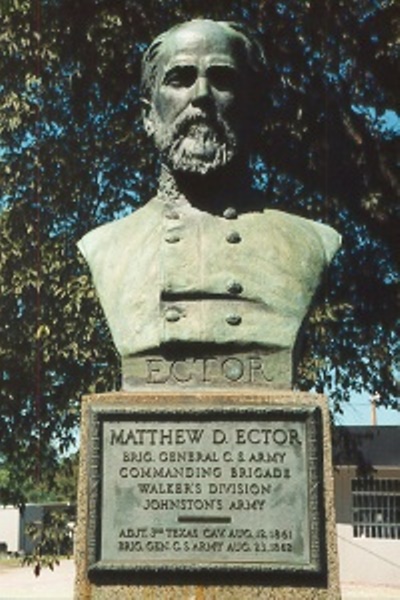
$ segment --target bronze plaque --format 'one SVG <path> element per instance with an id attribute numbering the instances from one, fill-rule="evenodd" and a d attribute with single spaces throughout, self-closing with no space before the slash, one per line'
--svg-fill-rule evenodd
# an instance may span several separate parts
<path id="1" fill-rule="evenodd" d="M 199 409 L 138 408 L 92 409 L 92 480 L 89 484 L 94 508 L 90 529 L 91 571 L 124 570 L 143 571 L 184 570 L 198 571 L 207 570 L 321 572 L 321 471 L 320 413 L 317 407 L 241 407 Z"/>

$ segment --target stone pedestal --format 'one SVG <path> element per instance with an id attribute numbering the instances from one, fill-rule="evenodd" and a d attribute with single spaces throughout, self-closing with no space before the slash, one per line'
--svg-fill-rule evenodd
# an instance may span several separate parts
<path id="1" fill-rule="evenodd" d="M 234 390 L 125 392 L 86 396 L 83 402 L 81 434 L 81 457 L 76 548 L 76 600 L 163 600 L 293 599 L 340 599 L 333 492 L 329 415 L 324 397 L 304 393 L 242 389 Z"/>

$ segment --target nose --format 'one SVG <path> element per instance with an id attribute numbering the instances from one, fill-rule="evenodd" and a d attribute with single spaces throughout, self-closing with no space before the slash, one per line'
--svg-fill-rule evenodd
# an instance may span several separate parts
<path id="1" fill-rule="evenodd" d="M 202 102 L 206 99 L 209 99 L 211 95 L 211 91 L 208 79 L 204 76 L 199 76 L 196 80 L 193 91 L 192 103 L 196 105 L 197 104 Z"/>

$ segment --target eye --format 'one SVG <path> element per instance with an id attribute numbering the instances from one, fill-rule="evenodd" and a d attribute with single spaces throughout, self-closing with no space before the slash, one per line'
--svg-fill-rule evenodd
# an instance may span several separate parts
<path id="1" fill-rule="evenodd" d="M 234 68 L 227 66 L 213 66 L 208 69 L 208 74 L 209 80 L 212 86 L 219 90 L 224 91 L 231 91 L 235 90 L 238 86 L 239 82 L 239 77 L 237 72 Z"/>
<path id="2" fill-rule="evenodd" d="M 191 66 L 176 66 L 166 73 L 165 78 L 164 76 L 163 84 L 169 86 L 178 88 L 183 87 L 191 87 L 194 83 L 196 79 L 196 71 L 195 67 Z"/>

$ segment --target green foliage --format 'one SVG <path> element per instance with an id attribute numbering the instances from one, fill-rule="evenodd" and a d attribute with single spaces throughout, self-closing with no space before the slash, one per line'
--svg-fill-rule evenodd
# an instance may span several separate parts
<path id="1" fill-rule="evenodd" d="M 53 501 L 66 501 L 72 504 L 76 504 L 77 500 L 77 488 L 79 465 L 79 454 L 78 452 L 62 460 L 58 469 L 55 475 L 54 481 L 55 495 Z"/>
<path id="2" fill-rule="evenodd" d="M 24 481 L 24 491 L 27 503 L 42 504 L 65 502 L 75 505 L 77 501 L 77 488 L 79 461 L 79 454 L 76 453 L 72 455 L 64 458 L 58 459 L 56 465 L 47 470 L 41 477 L 39 482 L 35 477 Z M 1 480 L 1 470 L 0 472 L 0 482 Z"/>
<path id="3" fill-rule="evenodd" d="M 16 465 L 21 469 L 21 465 L 17 460 L 12 463 L 6 458 L 0 468 L 0 495 L 2 504 L 18 505 L 27 503 L 42 504 L 61 502 L 66 502 L 72 505 L 76 504 L 77 498 L 77 488 L 79 453 L 75 453 L 63 458 L 56 456 L 56 452 L 48 449 L 44 453 L 46 460 L 41 466 L 41 472 L 37 472 L 38 465 L 33 463 L 31 472 L 25 468 L 23 472 L 23 478 L 18 471 Z"/>
<path id="4" fill-rule="evenodd" d="M 132 210 L 151 196 L 156 185 L 154 153 L 142 130 L 138 92 L 141 54 L 154 35 L 180 21 L 197 16 L 244 21 L 258 31 L 269 60 L 268 84 L 270 96 L 254 169 L 256 184 L 265 192 L 266 204 L 334 225 L 344 236 L 344 245 L 328 278 L 305 339 L 303 364 L 298 374 L 298 386 L 305 390 L 313 386 L 330 394 L 339 408 L 353 390 L 380 391 L 382 403 L 396 405 L 396 331 L 398 276 L 396 258 L 398 227 L 395 210 L 399 187 L 395 168 L 399 118 L 388 125 L 386 110 L 396 111 L 396 4 L 394 0 L 326 0 L 315 2 L 304 0 L 214 0 L 213 4 L 197 0 L 42 0 L 0 0 L 0 188 L 0 308 L 3 327 L 0 349 L 0 449 L 8 475 L 0 479 L 0 502 L 25 502 L 25 481 L 45 482 L 58 469 L 58 453 L 68 449 L 75 436 L 81 394 L 112 389 L 119 386 L 119 364 L 85 266 L 75 250 L 76 241 L 88 230 Z"/>

